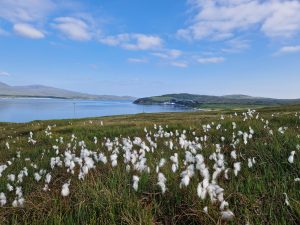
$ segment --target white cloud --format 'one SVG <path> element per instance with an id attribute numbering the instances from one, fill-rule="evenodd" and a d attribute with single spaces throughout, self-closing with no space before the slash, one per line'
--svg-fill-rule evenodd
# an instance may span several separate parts
<path id="1" fill-rule="evenodd" d="M 84 41 L 89 40 L 92 38 L 92 34 L 89 30 L 88 26 L 83 20 L 71 17 L 59 17 L 54 20 L 55 22 L 53 25 L 53 27 L 60 31 L 63 35 L 70 39 L 75 40 Z"/>
<path id="2" fill-rule="evenodd" d="M 108 36 L 100 39 L 99 42 L 107 45 L 114 46 L 119 46 L 125 49 L 132 50 L 143 50 L 158 49 L 162 47 L 163 43 L 162 39 L 158 36 L 153 35 L 137 34 L 132 34 L 124 33 L 126 34 L 121 34 L 113 36 Z"/>
<path id="3" fill-rule="evenodd" d="M 75 40 L 89 40 L 92 38 L 92 34 L 97 35 L 99 31 L 98 28 L 99 18 L 97 21 L 91 14 L 80 11 L 83 9 L 82 4 L 77 1 L 71 0 L 57 1 L 59 0 L 0 0 L 0 19 L 3 19 L 13 24 L 30 24 L 31 28 L 38 27 L 43 27 L 45 31 L 47 29 L 46 25 L 47 23 L 53 25 L 52 27 L 58 30 L 66 37 Z M 29 32 L 27 27 L 25 32 L 22 27 L 21 32 L 15 32 L 27 37 L 32 37 L 27 33 L 32 33 L 32 28 Z M 63 16 L 56 18 L 52 24 L 50 23 L 50 19 L 52 17 L 56 15 L 64 15 L 66 12 L 73 17 Z M 37 35 L 41 37 L 41 34 Z"/>
<path id="4" fill-rule="evenodd" d="M 19 23 L 14 25 L 13 29 L 15 33 L 21 36 L 34 39 L 40 39 L 45 37 L 44 33 L 41 31 L 32 26 L 32 25 L 24 23 Z"/>
<path id="5" fill-rule="evenodd" d="M 170 56 L 166 54 L 161 52 L 152 52 L 154 53 L 150 53 L 153 55 L 160 58 L 164 59 L 168 59 L 169 57 Z"/>
<path id="6" fill-rule="evenodd" d="M 244 50 L 249 48 L 250 46 L 250 42 L 251 41 L 238 38 L 234 38 L 226 42 L 227 46 L 221 50 L 223 51 L 221 52 L 230 53 L 238 53 Z"/>
<path id="7" fill-rule="evenodd" d="M 122 43 L 128 42 L 130 39 L 130 35 L 128 34 L 118 34 L 120 35 L 110 36 L 104 37 L 99 40 L 100 43 L 111 46 L 117 46 L 122 45 Z"/>
<path id="8" fill-rule="evenodd" d="M 266 19 L 263 23 L 261 29 L 265 34 L 271 37 L 291 37 L 300 32 L 300 2 L 295 0 L 293 1 L 287 0 L 285 1 L 274 1 L 274 3 L 268 6 L 271 7 L 272 14 L 266 18 Z"/>
<path id="9" fill-rule="evenodd" d="M 151 35 L 137 34 L 133 34 L 131 39 L 135 40 L 131 43 L 125 43 L 124 42 L 123 47 L 130 50 L 145 50 L 159 48 L 162 46 L 162 40 L 160 37 Z"/>
<path id="10" fill-rule="evenodd" d="M 173 66 L 181 68 L 187 68 L 188 66 L 188 64 L 184 62 L 175 62 L 177 61 L 169 63 Z"/>
<path id="11" fill-rule="evenodd" d="M 54 2 L 50 0 L 1 0 L 0 3 L 1 7 L 0 8 L 0 17 L 13 23 L 28 22 L 33 22 L 42 19 L 52 11 L 55 10 L 56 6 Z"/>
<path id="12" fill-rule="evenodd" d="M 206 58 L 199 58 L 197 59 L 198 63 L 202 64 L 215 63 L 220 63 L 226 60 L 224 59 L 226 58 L 220 57 L 208 57 Z"/>
<path id="13" fill-rule="evenodd" d="M 226 39 L 234 36 L 236 32 L 258 30 L 263 32 L 266 36 L 273 37 L 292 37 L 299 33 L 300 29 L 300 2 L 296 0 L 274 0 L 270 1 L 250 0 L 217 0 L 213 1 L 201 0 L 190 0 L 192 8 L 195 13 L 192 20 L 192 23 L 186 28 L 181 29 L 177 31 L 178 36 L 191 40 L 210 39 L 220 40 L 221 39 Z"/>
<path id="14" fill-rule="evenodd" d="M 276 55 L 286 54 L 291 53 L 295 53 L 300 52 L 300 45 L 295 45 L 297 46 L 285 46 L 279 49 L 275 54 Z"/>
<path id="15" fill-rule="evenodd" d="M 182 51 L 175 49 L 170 49 L 172 50 L 168 50 L 167 52 L 170 57 L 175 58 L 176 58 L 182 55 Z"/>
<path id="16" fill-rule="evenodd" d="M 146 63 L 149 61 L 147 59 L 143 58 L 128 58 L 128 60 L 127 61 L 131 63 Z"/>
<path id="17" fill-rule="evenodd" d="M 160 58 L 165 59 L 174 59 L 179 57 L 183 54 L 182 51 L 175 49 L 162 49 L 162 51 L 160 52 L 153 52 L 152 55 L 153 55 Z"/>
<path id="18" fill-rule="evenodd" d="M 10 76 L 10 73 L 4 71 L 0 71 L 0 76 Z"/>

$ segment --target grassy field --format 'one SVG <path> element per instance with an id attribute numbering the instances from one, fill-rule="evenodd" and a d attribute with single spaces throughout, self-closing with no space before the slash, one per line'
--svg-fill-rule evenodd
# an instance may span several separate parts
<path id="1" fill-rule="evenodd" d="M 224 111 L 176 113 L 145 114 L 71 120 L 39 121 L 23 124 L 0 123 L 0 224 L 184 224 L 300 224 L 300 175 L 300 106 L 289 106 L 257 109 L 257 111 Z"/>
<path id="2" fill-rule="evenodd" d="M 264 108 L 269 106 L 265 105 L 251 105 L 233 104 L 202 104 L 195 108 L 201 109 L 218 110 L 239 110 L 243 109 L 246 110 L 250 108 L 253 109 Z"/>

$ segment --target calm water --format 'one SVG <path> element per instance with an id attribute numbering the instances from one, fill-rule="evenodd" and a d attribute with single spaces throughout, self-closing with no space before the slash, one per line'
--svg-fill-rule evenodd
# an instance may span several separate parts
<path id="1" fill-rule="evenodd" d="M 159 112 L 172 112 L 187 111 L 189 109 L 177 107 L 170 105 L 147 105 L 149 106 L 136 105 L 129 101 L 109 101 L 87 100 L 71 100 L 49 99 L 0 99 L 0 122 L 26 122 L 34 120 L 64 119 L 71 118 L 78 118 L 113 115 L 128 114 Z"/>

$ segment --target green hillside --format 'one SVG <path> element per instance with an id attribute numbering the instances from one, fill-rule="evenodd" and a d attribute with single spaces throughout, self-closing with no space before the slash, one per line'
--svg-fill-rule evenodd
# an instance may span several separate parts
<path id="1" fill-rule="evenodd" d="M 202 95 L 198 95 L 183 93 L 181 94 L 168 94 L 166 95 L 141 98 L 134 101 L 135 104 L 173 104 L 179 106 L 191 107 L 196 108 L 225 108 L 232 107 L 234 108 L 253 107 L 272 106 L 290 104 L 300 104 L 300 99 L 275 99 L 271 98 L 255 97 L 244 95 L 234 95 L 218 96 Z"/>

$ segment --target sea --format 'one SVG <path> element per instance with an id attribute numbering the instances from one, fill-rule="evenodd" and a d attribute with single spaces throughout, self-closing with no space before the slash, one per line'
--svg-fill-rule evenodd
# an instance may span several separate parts
<path id="1" fill-rule="evenodd" d="M 97 117 L 106 116 L 130 114 L 149 113 L 168 112 L 177 112 L 190 111 L 190 109 L 173 105 L 141 105 L 133 104 L 132 101 L 122 100 L 77 100 L 61 99 L 39 98 L 0 98 L 0 122 L 18 122 L 16 123 L 28 122 L 36 120 L 72 119 L 75 118 Z"/>

